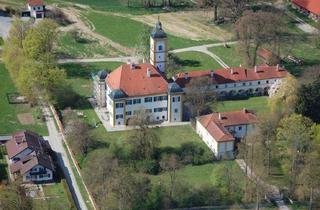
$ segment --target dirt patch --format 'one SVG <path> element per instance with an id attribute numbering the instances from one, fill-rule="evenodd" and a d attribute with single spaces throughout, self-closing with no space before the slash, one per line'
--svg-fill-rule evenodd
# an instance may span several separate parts
<path id="1" fill-rule="evenodd" d="M 32 114 L 30 113 L 22 113 L 17 115 L 18 119 L 21 124 L 26 125 L 34 124 L 34 120 Z"/>
<path id="2" fill-rule="evenodd" d="M 199 40 L 205 40 L 212 39 L 222 41 L 230 40 L 232 37 L 231 33 L 219 27 L 209 23 L 209 21 L 212 16 L 212 11 L 188 11 L 184 12 L 180 12 L 166 13 L 151 15 L 145 15 L 132 17 L 132 19 L 145 23 L 153 27 L 159 16 L 162 23 L 164 30 L 176 36 L 183 37 L 188 39 Z"/>

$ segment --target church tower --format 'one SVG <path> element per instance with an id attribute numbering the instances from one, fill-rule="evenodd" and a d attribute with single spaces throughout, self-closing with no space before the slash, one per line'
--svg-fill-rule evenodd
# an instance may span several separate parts
<path id="1" fill-rule="evenodd" d="M 165 32 L 163 31 L 161 22 L 158 20 L 156 24 L 154 29 L 152 31 L 150 37 L 150 63 L 156 67 L 157 67 L 159 71 L 163 73 L 166 71 L 168 59 L 168 53 L 167 36 Z"/>

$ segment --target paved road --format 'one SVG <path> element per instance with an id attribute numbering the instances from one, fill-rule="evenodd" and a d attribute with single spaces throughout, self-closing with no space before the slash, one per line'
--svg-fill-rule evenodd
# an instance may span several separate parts
<path id="1" fill-rule="evenodd" d="M 0 36 L 4 39 L 6 39 L 8 35 L 8 33 L 12 24 L 13 19 L 12 17 L 4 16 L 0 12 Z"/>
<path id="2" fill-rule="evenodd" d="M 173 53 L 177 53 L 195 51 L 200 52 L 206 54 L 212 58 L 217 62 L 224 68 L 228 68 L 229 66 L 220 58 L 215 54 L 212 52 L 208 50 L 208 48 L 220 46 L 224 46 L 225 44 L 230 45 L 236 44 L 237 42 L 235 41 L 233 42 L 226 42 L 210 44 L 196 46 L 185 48 L 178 49 L 170 51 L 168 52 Z M 115 57 L 113 58 L 107 57 L 105 58 L 85 58 L 65 59 L 60 59 L 59 58 L 58 63 L 62 64 L 67 63 L 81 63 L 100 62 L 126 62 L 130 61 L 137 62 L 139 59 L 136 57 Z"/>
<path id="3" fill-rule="evenodd" d="M 290 210 L 290 208 L 285 204 L 281 195 L 280 192 L 279 188 L 276 186 L 265 183 L 264 181 L 258 178 L 257 177 L 246 164 L 244 160 L 242 159 L 236 159 L 236 161 L 240 168 L 241 168 L 245 173 L 247 169 L 247 174 L 248 178 L 253 180 L 258 180 L 258 182 L 262 183 L 262 184 L 267 190 L 268 197 L 275 202 L 279 210 Z"/>
<path id="4" fill-rule="evenodd" d="M 53 117 L 51 117 L 51 112 L 50 112 L 48 107 L 43 107 L 43 111 L 46 116 L 46 123 L 48 128 L 49 134 L 49 143 L 52 148 L 56 153 L 58 158 L 58 163 L 63 171 L 70 190 L 77 207 L 77 209 L 82 210 L 87 210 L 87 207 L 85 202 L 81 194 L 74 175 L 71 166 L 66 152 L 63 146 L 62 138 L 55 125 Z"/>

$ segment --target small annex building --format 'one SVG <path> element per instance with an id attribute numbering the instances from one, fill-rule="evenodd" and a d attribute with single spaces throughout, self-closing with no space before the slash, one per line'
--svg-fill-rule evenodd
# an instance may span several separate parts
<path id="1" fill-rule="evenodd" d="M 29 131 L 21 131 L 13 134 L 11 139 L 5 143 L 9 161 L 9 170 L 14 180 L 21 176 L 23 182 L 52 182 L 55 169 L 54 165 L 51 155 L 50 157 L 51 149 L 49 143 L 36 133 Z"/>
<path id="2" fill-rule="evenodd" d="M 45 5 L 43 0 L 27 0 L 27 8 L 29 13 L 30 11 L 30 17 L 32 17 L 36 19 L 41 19 L 45 18 Z"/>
<path id="3" fill-rule="evenodd" d="M 213 152 L 217 159 L 225 158 L 226 159 L 230 159 L 234 158 L 234 154 L 236 143 L 241 141 L 241 139 L 254 130 L 257 119 L 256 115 L 253 112 L 246 109 L 240 111 L 222 112 L 205 115 L 198 117 L 196 123 L 196 130 L 198 134 L 207 145 Z"/>
<path id="4" fill-rule="evenodd" d="M 318 22 L 319 20 L 320 22 L 320 0 L 292 0 L 292 7 L 299 10 L 299 11 L 308 16 L 312 19 Z"/>

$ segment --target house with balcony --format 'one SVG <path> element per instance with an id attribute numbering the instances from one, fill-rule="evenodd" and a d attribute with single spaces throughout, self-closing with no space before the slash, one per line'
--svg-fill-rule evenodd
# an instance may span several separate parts
<path id="1" fill-rule="evenodd" d="M 43 19 L 45 16 L 45 5 L 43 0 L 27 0 L 27 9 L 29 14 L 30 12 L 30 17 L 32 17 L 36 19 Z"/>
<path id="2" fill-rule="evenodd" d="M 5 144 L 8 155 L 9 163 L 9 171 L 13 179 L 21 178 L 23 182 L 52 182 L 55 170 L 55 167 L 51 155 L 50 157 L 51 148 L 47 141 L 37 134 L 31 131 L 21 131 L 13 134 L 11 139 Z"/>
<path id="3" fill-rule="evenodd" d="M 226 112 L 214 113 L 198 117 L 196 123 L 196 130 L 198 134 L 215 155 L 217 159 L 230 159 L 234 158 L 234 153 L 237 143 L 248 134 L 253 131 L 257 122 L 257 117 L 253 112 L 245 109 L 238 111 Z"/>

